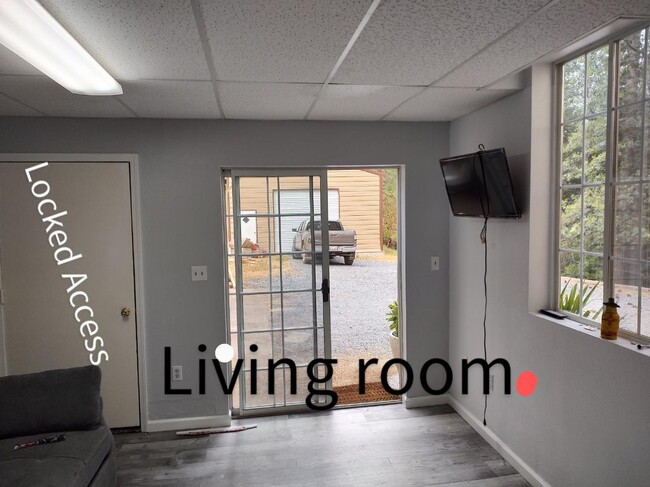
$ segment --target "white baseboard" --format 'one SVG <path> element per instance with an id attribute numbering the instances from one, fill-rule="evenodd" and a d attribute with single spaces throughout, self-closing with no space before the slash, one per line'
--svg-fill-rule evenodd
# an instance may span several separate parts
<path id="1" fill-rule="evenodd" d="M 449 400 L 450 398 L 448 394 L 443 394 L 439 395 L 431 395 L 412 397 L 406 397 L 404 404 L 406 409 L 408 409 L 438 405 L 449 404 Z"/>
<path id="2" fill-rule="evenodd" d="M 495 449 L 502 456 L 532 485 L 538 487 L 551 487 L 548 483 L 517 455 L 496 435 L 484 425 L 481 420 L 475 416 L 455 399 L 449 395 L 449 403 L 463 419 Z"/>
<path id="3" fill-rule="evenodd" d="M 187 418 L 180 418 L 160 420 L 149 420 L 143 431 L 150 432 L 173 431 L 192 429 L 219 427 L 226 427 L 231 425 L 231 419 L 230 415 L 219 415 L 217 416 L 211 416 Z"/>

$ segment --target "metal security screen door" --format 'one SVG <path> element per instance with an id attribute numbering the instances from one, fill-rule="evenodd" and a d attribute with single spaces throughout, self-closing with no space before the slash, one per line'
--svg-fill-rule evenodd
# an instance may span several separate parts
<path id="1" fill-rule="evenodd" d="M 330 358 L 329 267 L 329 258 L 322 259 L 321 247 L 328 248 L 328 232 L 319 232 L 315 222 L 328 220 L 328 200 L 326 170 L 231 171 L 232 213 L 228 221 L 229 244 L 229 266 L 233 283 L 230 299 L 231 329 L 236 322 L 236 332 L 231 334 L 232 345 L 243 364 L 238 376 L 240 413 L 262 408 L 283 408 L 304 405 L 309 392 L 308 364 L 317 358 Z M 284 199 L 276 196 L 290 190 L 300 190 L 305 196 L 305 205 L 283 207 Z M 249 227 L 254 213 L 256 242 L 246 237 L 243 230 Z M 325 377 L 324 366 L 316 366 L 312 372 L 318 377 Z M 298 233 L 299 228 L 304 221 L 311 221 L 310 230 Z M 324 402 L 327 396 L 312 397 L 313 402 Z M 322 389 L 327 385 L 313 382 L 313 386 Z"/>

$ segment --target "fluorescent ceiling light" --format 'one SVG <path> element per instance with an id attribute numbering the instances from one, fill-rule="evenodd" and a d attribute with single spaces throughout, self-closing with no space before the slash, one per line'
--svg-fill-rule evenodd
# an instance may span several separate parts
<path id="1" fill-rule="evenodd" d="M 36 68 L 73 93 L 89 95 L 118 95 L 123 93 L 121 85 L 35 0 L 0 0 L 0 42 Z"/>

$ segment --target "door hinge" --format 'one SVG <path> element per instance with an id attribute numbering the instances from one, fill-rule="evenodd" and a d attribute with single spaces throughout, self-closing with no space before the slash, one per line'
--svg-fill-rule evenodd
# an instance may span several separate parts
<path id="1" fill-rule="evenodd" d="M 322 284 L 323 302 L 328 302 L 329 300 L 330 288 L 328 279 L 323 279 Z"/>
<path id="2" fill-rule="evenodd" d="M 4 305 L 4 292 L 2 288 L 0 288 L 0 305 Z"/>

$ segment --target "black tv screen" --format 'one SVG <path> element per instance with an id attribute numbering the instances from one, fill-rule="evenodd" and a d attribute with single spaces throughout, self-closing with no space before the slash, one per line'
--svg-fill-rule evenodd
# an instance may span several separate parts
<path id="1" fill-rule="evenodd" d="M 470 154 L 441 159 L 440 163 L 452 211 L 455 216 L 461 216 L 499 218 L 520 218 L 521 214 L 515 200 L 511 178 L 504 148 L 490 150 L 485 150 Z"/>

